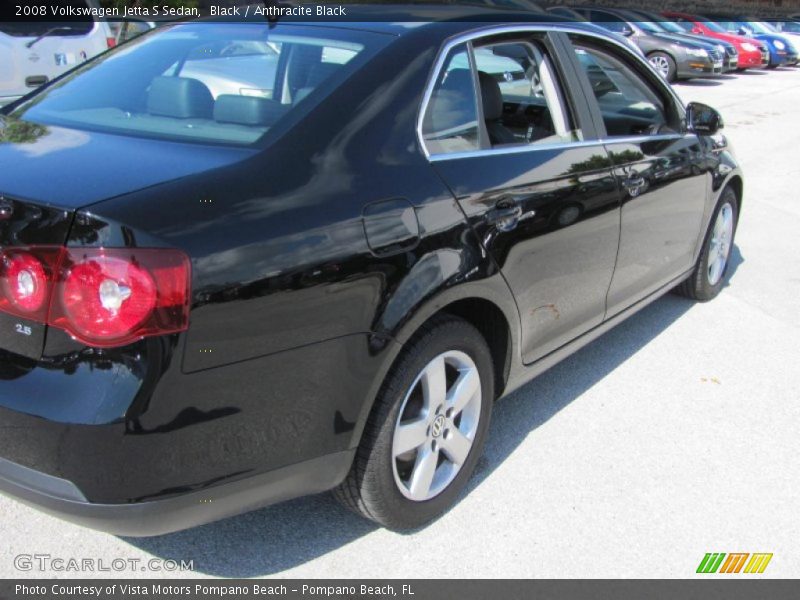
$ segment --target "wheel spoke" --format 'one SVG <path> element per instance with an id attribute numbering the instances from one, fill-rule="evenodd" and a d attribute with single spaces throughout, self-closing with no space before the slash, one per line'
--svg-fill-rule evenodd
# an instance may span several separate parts
<path id="1" fill-rule="evenodd" d="M 393 456 L 396 457 L 406 453 L 417 448 L 427 441 L 427 419 L 423 418 L 412 421 L 406 423 L 402 423 L 396 428 L 393 443 Z"/>
<path id="2" fill-rule="evenodd" d="M 733 210 L 729 204 L 723 205 L 718 214 L 712 231 L 711 242 L 708 251 L 708 280 L 711 285 L 716 285 L 721 279 L 726 267 L 732 246 L 733 230 Z"/>
<path id="3" fill-rule="evenodd" d="M 446 382 L 445 361 L 443 356 L 439 356 L 428 364 L 423 372 L 421 380 L 425 407 L 429 409 L 434 407 L 444 402 L 446 395 Z"/>
<path id="4" fill-rule="evenodd" d="M 432 450 L 430 446 L 426 446 L 419 452 L 409 483 L 409 492 L 416 497 L 423 498 L 429 494 L 435 474 L 438 462 L 438 451 Z"/>
<path id="5" fill-rule="evenodd" d="M 469 369 L 461 372 L 459 377 L 447 395 L 447 408 L 454 410 L 450 418 L 455 418 L 467 405 L 474 397 L 480 388 L 480 379 L 475 369 Z"/>
<path id="6" fill-rule="evenodd" d="M 442 447 L 442 451 L 449 460 L 458 465 L 463 465 L 466 460 L 472 445 L 472 441 L 467 438 L 463 433 L 456 428 L 449 429 L 449 434 L 443 438 L 441 443 Z"/>
<path id="7" fill-rule="evenodd" d="M 712 285 L 714 285 L 718 282 L 724 267 L 725 260 L 723 255 L 720 252 L 714 259 L 712 263 L 709 268 L 709 280 Z"/>

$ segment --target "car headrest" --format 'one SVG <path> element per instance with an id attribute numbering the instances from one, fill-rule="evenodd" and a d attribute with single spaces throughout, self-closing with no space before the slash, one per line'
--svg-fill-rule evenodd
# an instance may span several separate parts
<path id="1" fill-rule="evenodd" d="M 490 121 L 496 120 L 501 118 L 503 113 L 503 99 L 499 84 L 492 76 L 485 72 L 479 71 L 479 78 L 484 115 L 485 120 Z"/>
<path id="2" fill-rule="evenodd" d="M 221 123 L 226 123 L 255 126 L 269 126 L 274 124 L 289 108 L 274 100 L 253 96 L 227 95 L 220 95 L 217 99 L 214 109 L 214 120 Z"/>
<path id="3" fill-rule="evenodd" d="M 194 118 L 210 118 L 213 110 L 214 100 L 210 90 L 201 82 L 195 79 L 179 77 L 160 76 L 154 79 L 149 90 L 147 101 L 147 109 L 149 114 L 183 119 Z"/>

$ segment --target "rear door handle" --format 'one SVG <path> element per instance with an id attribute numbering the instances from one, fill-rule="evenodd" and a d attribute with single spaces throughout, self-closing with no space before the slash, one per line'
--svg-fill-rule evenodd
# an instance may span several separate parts
<path id="1" fill-rule="evenodd" d="M 645 187 L 647 183 L 646 179 L 643 177 L 634 177 L 622 181 L 623 186 L 629 194 L 633 197 L 638 196 Z"/>
<path id="2" fill-rule="evenodd" d="M 518 204 L 505 200 L 497 203 L 497 205 L 486 214 L 487 221 L 494 224 L 501 231 L 510 231 L 516 227 L 522 215 L 522 207 Z"/>

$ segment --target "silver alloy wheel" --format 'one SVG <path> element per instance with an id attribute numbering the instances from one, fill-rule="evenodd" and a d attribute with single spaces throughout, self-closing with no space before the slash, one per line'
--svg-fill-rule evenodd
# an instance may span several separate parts
<path id="1" fill-rule="evenodd" d="M 654 56 L 650 58 L 649 57 L 649 61 L 654 68 L 667 80 L 669 76 L 670 66 L 669 62 L 666 57 L 662 56 Z"/>
<path id="2" fill-rule="evenodd" d="M 402 494 L 413 501 L 426 501 L 443 492 L 455 478 L 469 455 L 479 426 L 482 398 L 480 374 L 474 361 L 464 352 L 450 351 L 441 354 L 428 363 L 415 380 L 406 394 L 395 425 L 392 447 L 392 459 L 395 482 Z"/>
<path id="3" fill-rule="evenodd" d="M 712 233 L 710 245 L 708 253 L 708 268 L 707 275 L 709 284 L 713 286 L 717 284 L 724 274 L 730 253 L 732 243 L 734 224 L 734 212 L 731 203 L 725 203 L 721 208 L 717 216 Z"/>

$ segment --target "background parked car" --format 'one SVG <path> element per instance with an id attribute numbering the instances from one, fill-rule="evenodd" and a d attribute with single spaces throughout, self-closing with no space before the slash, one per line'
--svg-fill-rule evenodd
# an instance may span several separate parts
<path id="1" fill-rule="evenodd" d="M 116 41 L 108 23 L 89 20 L 64 22 L 26 21 L 17 20 L 0 22 L 0 106 L 7 104 L 25 95 L 77 65 L 115 45 Z M 66 0 L 60 4 L 79 8 L 98 7 L 97 0 Z"/>
<path id="2" fill-rule="evenodd" d="M 657 27 L 672 35 L 676 35 L 692 41 L 705 43 L 723 53 L 723 66 L 722 71 L 727 72 L 735 70 L 738 65 L 738 52 L 735 45 L 730 42 L 722 40 L 711 40 L 700 35 L 688 32 L 674 22 L 668 20 L 654 12 L 637 10 L 632 12 L 641 17 L 653 26 Z"/>
<path id="3" fill-rule="evenodd" d="M 778 31 L 784 35 L 800 35 L 800 21 L 775 21 L 769 23 Z"/>
<path id="4" fill-rule="evenodd" d="M 734 44 L 739 54 L 738 66 L 737 70 L 741 71 L 752 68 L 765 68 L 769 62 L 769 50 L 763 43 L 748 37 L 728 32 L 719 25 L 707 18 L 686 13 L 668 11 L 661 13 L 690 33 L 706 36 L 713 39 L 726 41 Z"/>
<path id="5" fill-rule="evenodd" d="M 555 6 L 546 8 L 546 12 L 567 19 L 586 23 L 590 23 L 586 18 L 575 10 L 565 6 Z M 639 54 L 643 55 L 642 49 L 627 37 L 618 33 L 612 32 L 604 28 L 606 34 L 612 36 L 618 41 L 624 43 Z"/>
<path id="6" fill-rule="evenodd" d="M 754 27 L 755 32 L 764 35 L 779 35 L 788 42 L 786 47 L 787 55 L 786 65 L 793 66 L 797 65 L 800 60 L 800 56 L 798 56 L 798 42 L 800 42 L 800 24 L 794 24 L 798 27 L 794 30 L 789 30 L 785 31 L 779 28 L 776 23 L 754 19 L 748 19 L 748 23 Z"/>
<path id="7" fill-rule="evenodd" d="M 723 57 L 721 52 L 712 46 L 667 33 L 656 25 L 640 21 L 641 17 L 629 11 L 596 8 L 572 7 L 594 23 L 629 38 L 640 47 L 652 65 L 670 82 L 682 79 L 718 74 L 722 73 Z"/>
<path id="8" fill-rule="evenodd" d="M 798 61 L 798 53 L 787 37 L 778 34 L 755 21 L 749 21 L 744 18 L 730 20 L 730 17 L 716 15 L 708 15 L 708 18 L 714 21 L 720 26 L 730 33 L 734 33 L 758 40 L 767 47 L 769 53 L 768 68 L 775 68 L 782 65 L 795 65 Z"/>

